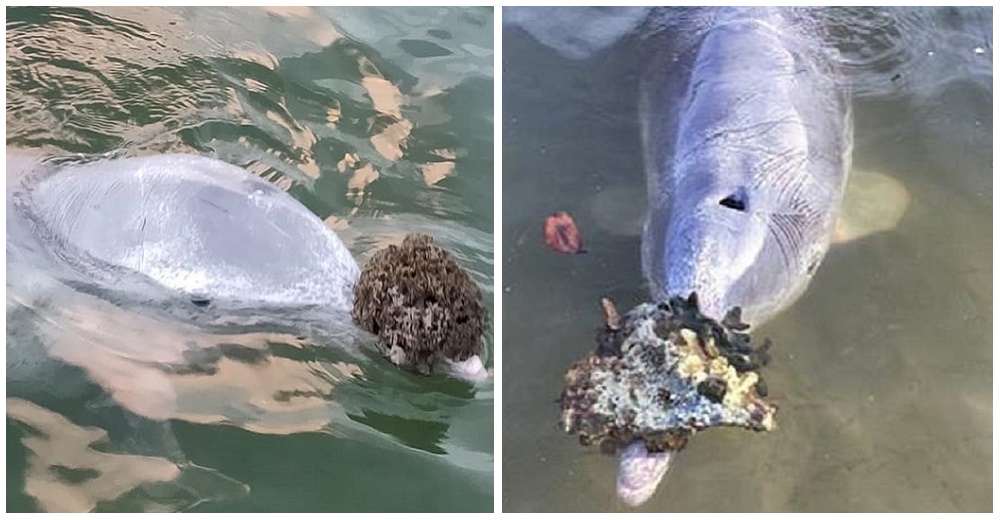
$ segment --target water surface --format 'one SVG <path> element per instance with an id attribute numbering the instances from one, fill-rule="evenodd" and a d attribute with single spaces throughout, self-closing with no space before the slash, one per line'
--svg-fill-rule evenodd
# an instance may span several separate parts
<path id="1" fill-rule="evenodd" d="M 992 227 L 992 15 L 937 12 L 903 28 L 870 24 L 871 41 L 897 42 L 854 62 L 855 172 L 844 209 L 860 216 L 861 237 L 832 247 L 807 292 L 793 307 L 754 333 L 772 339 L 774 360 L 765 370 L 771 399 L 780 406 L 776 432 L 713 431 L 695 437 L 642 511 L 989 511 L 992 507 Z M 566 368 L 594 348 L 594 333 L 602 321 L 600 298 L 608 295 L 626 309 L 647 298 L 640 266 L 639 233 L 646 203 L 637 103 L 643 39 L 634 33 L 607 51 L 584 61 L 568 59 L 514 27 L 504 28 L 503 225 L 504 308 L 503 511 L 595 511 L 624 509 L 614 492 L 616 461 L 560 432 L 557 398 Z M 547 250 L 540 235 L 544 218 L 562 209 L 575 215 L 588 254 L 565 256 Z M 904 209 L 887 230 L 872 222 L 889 202 Z"/>
<path id="2" fill-rule="evenodd" d="M 400 371 L 372 351 L 372 337 L 308 311 L 203 309 L 159 298 L 156 288 L 104 287 L 89 282 L 44 253 L 13 217 L 7 228 L 7 511 L 490 511 L 493 498 L 493 379 L 474 385 L 441 376 L 424 377 Z M 426 232 L 452 251 L 479 284 L 492 315 L 493 12 L 489 9 L 111 8 L 7 8 L 7 150 L 57 157 L 134 156 L 173 152 L 195 153 L 237 164 L 289 191 L 335 230 L 361 264 L 378 249 L 401 241 L 406 233 Z M 483 339 L 487 358 L 493 348 L 491 326 Z"/>

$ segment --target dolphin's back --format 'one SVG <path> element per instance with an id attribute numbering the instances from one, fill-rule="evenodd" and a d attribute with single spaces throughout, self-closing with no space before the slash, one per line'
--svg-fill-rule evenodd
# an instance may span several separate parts
<path id="1" fill-rule="evenodd" d="M 345 246 L 317 217 L 282 190 L 240 168 L 215 160 L 190 155 L 166 155 L 64 166 L 27 181 L 18 206 L 39 228 L 46 239 L 58 245 L 61 256 L 98 277 L 125 271 L 139 272 L 167 287 L 201 299 L 222 299 L 248 302 L 321 304 L 349 310 L 359 269 Z"/>

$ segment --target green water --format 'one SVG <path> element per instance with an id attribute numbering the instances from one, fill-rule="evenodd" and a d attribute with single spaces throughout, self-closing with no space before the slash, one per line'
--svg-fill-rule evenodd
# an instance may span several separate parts
<path id="1" fill-rule="evenodd" d="M 765 370 L 771 399 L 780 407 L 775 432 L 709 431 L 695 437 L 641 511 L 984 511 L 992 509 L 992 173 L 992 46 L 944 15 L 935 26 L 912 27 L 914 39 L 902 47 L 916 57 L 910 66 L 862 78 L 890 92 L 855 100 L 854 171 L 876 172 L 901 184 L 904 195 L 861 185 L 860 194 L 878 193 L 874 207 L 906 202 L 902 218 L 889 228 L 832 247 L 805 295 L 790 309 L 754 333 L 772 339 L 774 360 Z M 559 431 L 557 399 L 567 367 L 594 349 L 594 332 L 604 321 L 599 299 L 608 295 L 626 309 L 648 297 L 640 266 L 640 229 L 645 207 L 645 183 L 637 105 L 642 41 L 634 35 L 590 60 L 570 60 L 541 44 L 519 28 L 506 27 L 503 34 L 503 248 L 504 362 L 502 510 L 506 511 L 618 511 L 628 509 L 614 496 L 617 461 Z M 557 210 L 574 214 L 588 254 L 566 256 L 548 250 L 541 238 L 543 220 Z"/>
<path id="2" fill-rule="evenodd" d="M 335 229 L 359 262 L 411 232 L 427 232 L 452 251 L 482 289 L 491 316 L 493 309 L 493 13 L 491 9 L 423 9 L 7 8 L 7 148 L 44 155 L 97 154 L 131 156 L 173 152 L 196 153 L 240 165 L 286 189 Z M 20 251 L 13 258 L 8 225 L 7 311 L 7 511 L 491 511 L 493 502 L 493 379 L 473 385 L 442 376 L 426 377 L 401 372 L 348 337 L 324 342 L 303 330 L 262 320 L 246 327 L 206 328 L 163 309 L 129 305 L 55 281 Z M 487 357 L 494 351 L 492 324 L 483 339 Z"/>

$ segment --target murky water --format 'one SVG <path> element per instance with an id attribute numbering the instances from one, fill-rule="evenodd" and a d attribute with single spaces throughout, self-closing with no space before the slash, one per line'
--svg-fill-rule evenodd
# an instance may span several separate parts
<path id="1" fill-rule="evenodd" d="M 493 510 L 493 379 L 474 385 L 441 376 L 427 378 L 402 372 L 371 351 L 370 337 L 334 323 L 314 328 L 315 316 L 292 313 L 209 313 L 88 284 L 63 271 L 11 219 L 7 232 L 7 511 L 165 511 Z M 365 9 L 7 8 L 7 148 L 41 155 L 195 153 L 237 164 L 291 192 L 338 233 L 361 264 L 375 251 L 413 232 L 429 233 L 454 253 L 480 286 L 493 314 L 493 12 L 489 9 Z M 491 327 L 484 340 L 488 356 L 494 345 Z"/>
<path id="2" fill-rule="evenodd" d="M 806 294 L 790 309 L 754 333 L 772 339 L 774 360 L 765 370 L 771 397 L 780 407 L 776 432 L 712 431 L 696 436 L 642 511 L 986 511 L 992 508 L 992 226 L 992 48 L 990 11 L 966 24 L 946 11 L 907 28 L 903 57 L 887 53 L 858 66 L 859 90 L 872 95 L 855 99 L 855 173 L 844 204 L 862 230 L 853 241 L 833 246 Z M 504 28 L 503 237 L 504 296 L 503 511 L 592 511 L 624 509 L 614 492 L 616 462 L 559 431 L 557 398 L 566 368 L 594 348 L 594 330 L 602 323 L 601 296 L 610 296 L 626 309 L 646 298 L 640 266 L 639 235 L 645 204 L 645 183 L 637 113 L 641 39 L 634 34 L 597 57 L 581 61 L 567 59 L 515 27 Z M 543 220 L 558 209 L 575 215 L 588 254 L 566 256 L 549 251 L 540 238 Z M 898 222 L 876 223 L 886 206 L 897 207 Z"/>

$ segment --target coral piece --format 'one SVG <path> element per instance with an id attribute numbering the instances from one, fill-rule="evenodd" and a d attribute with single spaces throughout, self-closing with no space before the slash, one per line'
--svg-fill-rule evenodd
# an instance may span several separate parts
<path id="1" fill-rule="evenodd" d="M 430 373 L 437 362 L 446 360 L 462 361 L 480 353 L 480 340 L 486 318 L 479 288 L 451 255 L 426 235 L 408 235 L 400 246 L 391 246 L 376 253 L 364 267 L 354 292 L 352 319 L 362 328 L 377 335 L 382 341 L 383 354 L 396 364 L 423 373 Z"/>
<path id="2" fill-rule="evenodd" d="M 598 350 L 571 366 L 566 375 L 566 386 L 560 398 L 563 427 L 567 433 L 577 435 L 583 445 L 600 444 L 602 451 L 611 452 L 636 440 L 644 440 L 650 453 L 683 449 L 691 435 L 707 428 L 718 426 L 735 426 L 757 431 L 772 430 L 777 407 L 762 400 L 761 393 L 767 393 L 757 370 L 769 360 L 767 342 L 759 348 L 752 348 L 738 308 L 732 310 L 720 323 L 699 313 L 697 297 L 693 294 L 687 299 L 677 297 L 659 305 L 643 304 L 620 317 L 609 300 L 603 301 L 607 320 L 597 337 Z"/>
<path id="3" fill-rule="evenodd" d="M 544 223 L 543 236 L 546 244 L 553 250 L 560 253 L 571 254 L 582 253 L 586 252 L 582 247 L 582 239 L 573 218 L 568 213 L 560 211 L 549 216 Z"/>

